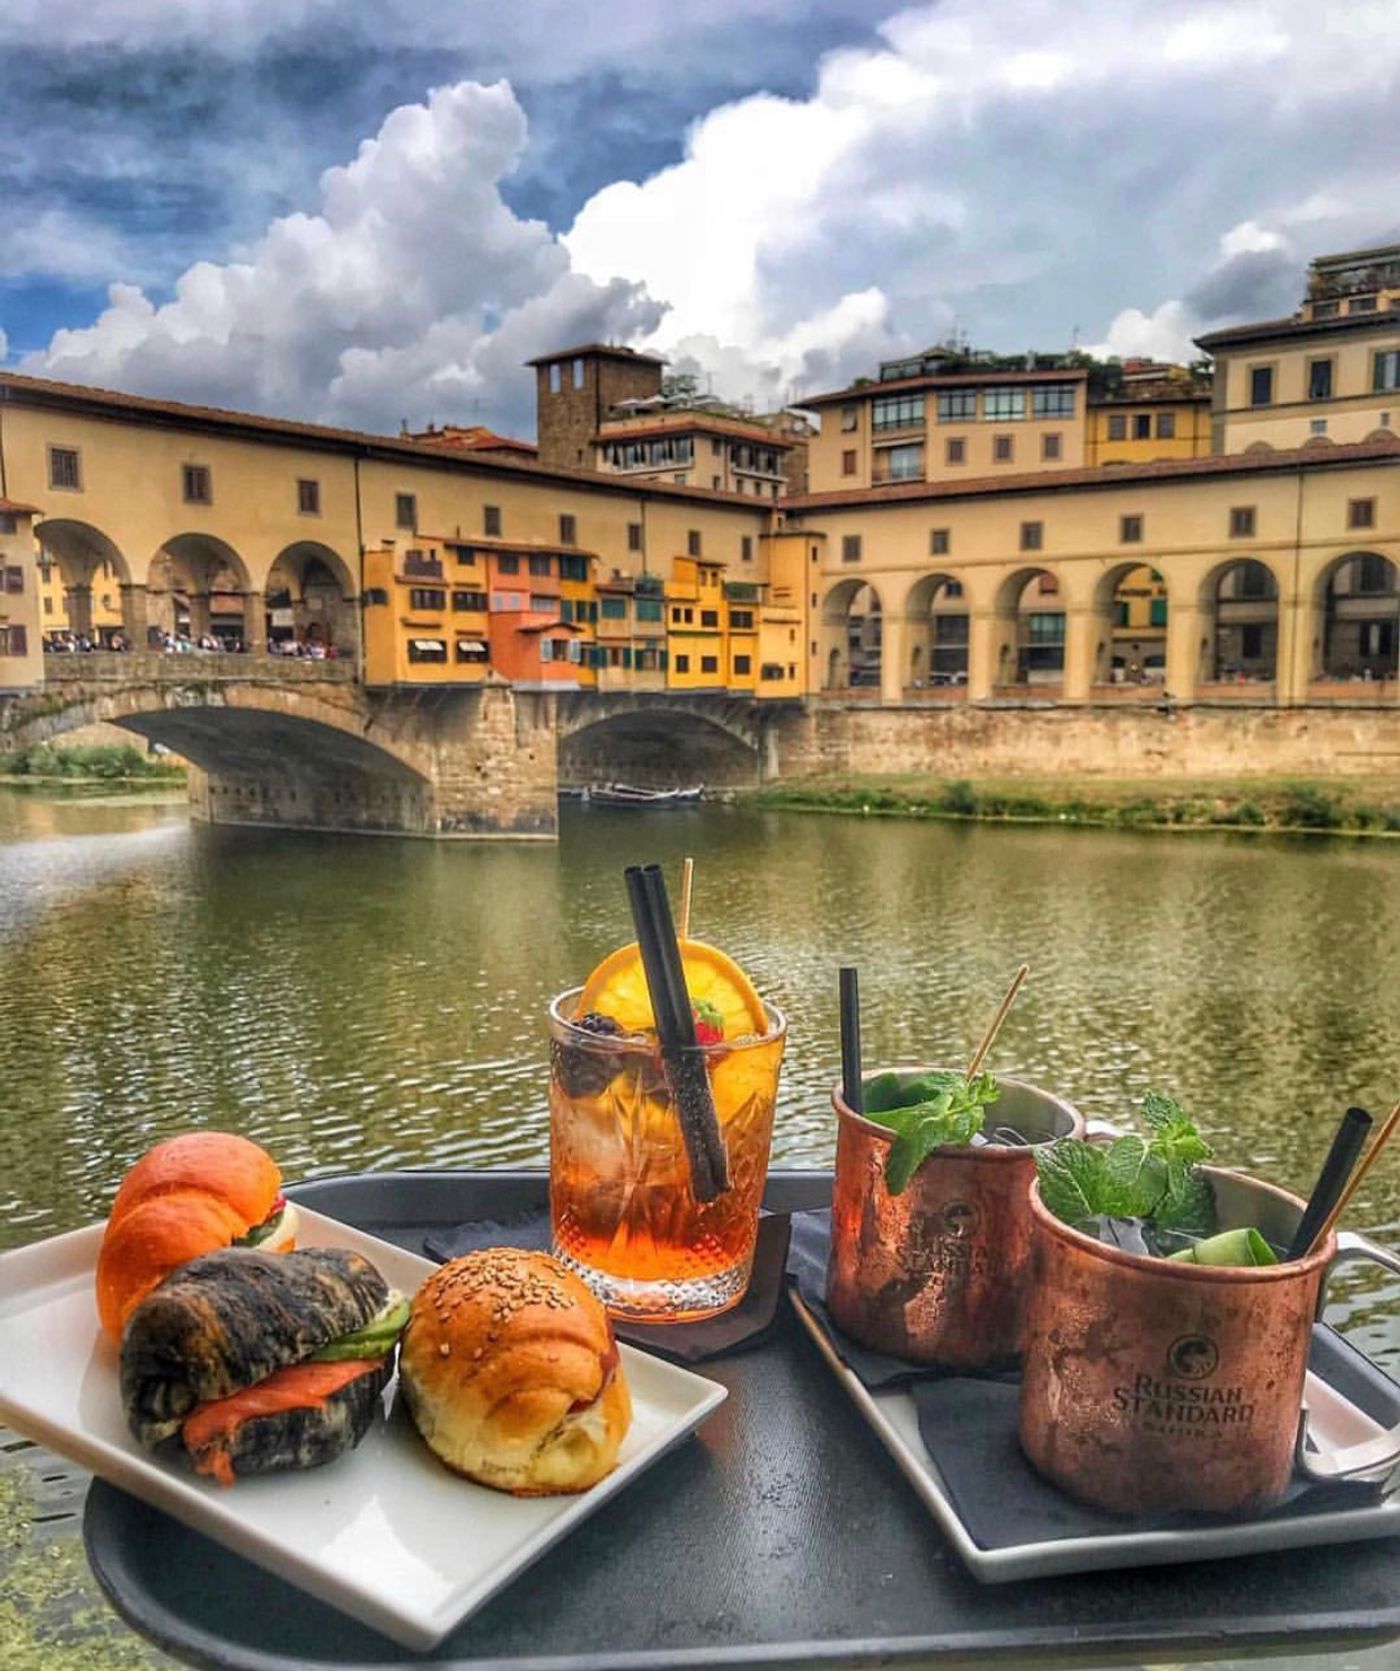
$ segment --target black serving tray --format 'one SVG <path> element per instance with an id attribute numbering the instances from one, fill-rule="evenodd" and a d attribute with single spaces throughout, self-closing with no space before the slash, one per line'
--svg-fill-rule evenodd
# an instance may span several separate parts
<path id="1" fill-rule="evenodd" d="M 1070 1576 L 985 1588 L 968 1575 L 874 1434 L 859 1419 L 795 1317 L 788 1311 L 762 1347 L 703 1366 L 731 1395 L 691 1442 L 639 1479 L 427 1655 L 415 1656 L 100 1480 L 89 1491 L 84 1533 L 93 1572 L 122 1617 L 171 1653 L 195 1665 L 251 1671 L 443 1665 L 482 1671 L 686 1671 L 712 1667 L 916 1666 L 951 1660 L 1021 1666 L 1042 1658 L 1079 1665 L 1275 1648 L 1284 1664 L 1302 1652 L 1400 1637 L 1400 1540 L 1152 1569 Z M 422 1171 L 316 1180 L 288 1192 L 311 1207 L 421 1254 L 424 1234 L 471 1218 L 523 1213 L 545 1202 L 544 1173 Z M 824 1206 L 830 1195 L 829 1173 L 774 1172 L 765 1201 L 776 1212 Z"/>

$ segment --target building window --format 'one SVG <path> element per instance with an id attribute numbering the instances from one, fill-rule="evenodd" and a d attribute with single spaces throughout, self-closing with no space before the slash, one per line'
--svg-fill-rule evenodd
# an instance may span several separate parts
<path id="1" fill-rule="evenodd" d="M 841 413 L 841 431 L 846 432 L 853 432 L 858 428 L 859 418 L 859 406 L 852 404 L 842 406 Z"/>
<path id="2" fill-rule="evenodd" d="M 1152 432 L 1152 415 L 1149 413 L 1133 414 L 1133 440 L 1150 440 Z"/>
<path id="3" fill-rule="evenodd" d="M 3 571 L 3 591 L 9 595 L 19 595 L 24 593 L 24 569 L 16 565 L 7 565 Z M 104 605 L 108 605 L 108 599 L 104 596 L 103 601 Z"/>
<path id="4" fill-rule="evenodd" d="M 717 475 L 712 477 L 712 490 L 719 491 L 722 489 L 722 478 Z M 744 489 L 744 482 L 741 480 L 736 483 L 736 491 L 742 493 Z"/>
<path id="5" fill-rule="evenodd" d="M 702 609 L 700 613 L 700 626 L 705 629 L 717 630 L 719 626 L 718 610 Z"/>
<path id="6" fill-rule="evenodd" d="M 1042 444 L 1041 448 L 1043 461 L 1059 461 L 1062 456 L 1062 436 L 1058 433 L 1047 433 L 1042 436 Z"/>
<path id="7" fill-rule="evenodd" d="M 48 450 L 50 488 L 81 491 L 80 459 L 78 450 L 51 446 Z"/>
<path id="8" fill-rule="evenodd" d="M 1110 414 L 1107 421 L 1107 436 L 1110 441 L 1122 441 L 1127 439 L 1127 414 Z"/>
<path id="9" fill-rule="evenodd" d="M 1057 576 L 1047 571 L 1042 571 L 1037 578 L 1037 596 L 1054 596 L 1059 594 L 1059 582 Z"/>
<path id="10" fill-rule="evenodd" d="M 1348 504 L 1348 527 L 1352 529 L 1367 529 L 1375 527 L 1375 500 L 1371 498 L 1351 499 Z"/>
<path id="11" fill-rule="evenodd" d="M 924 473 L 924 455 L 922 443 L 891 447 L 883 450 L 880 456 L 884 467 L 882 480 L 901 481 L 922 480 Z"/>
<path id="12" fill-rule="evenodd" d="M 753 612 L 749 610 L 736 610 L 731 610 L 730 621 L 731 630 L 738 631 L 748 631 L 753 629 Z"/>
<path id="13" fill-rule="evenodd" d="M 416 495 L 400 493 L 395 495 L 395 527 L 415 532 L 417 528 L 417 512 Z"/>
<path id="14" fill-rule="evenodd" d="M 319 515 L 321 509 L 320 502 L 319 481 L 312 479 L 297 479 L 297 509 L 299 514 L 308 515 Z"/>
<path id="15" fill-rule="evenodd" d="M 746 561 L 751 561 L 753 557 L 753 543 L 752 536 L 744 535 L 740 539 L 741 555 L 741 560 Z"/>
<path id="16" fill-rule="evenodd" d="M 872 403 L 872 426 L 875 431 L 921 427 L 924 421 L 924 400 L 922 395 L 900 395 L 875 398 Z"/>
<path id="17" fill-rule="evenodd" d="M 363 601 L 366 606 L 387 606 L 389 602 L 389 594 L 386 588 L 371 587 L 366 589 L 363 595 Z"/>
<path id="18" fill-rule="evenodd" d="M 1308 399 L 1313 400 L 1324 400 L 1332 398 L 1333 388 L 1333 359 L 1310 360 L 1308 370 Z"/>
<path id="19" fill-rule="evenodd" d="M 457 639 L 455 649 L 457 663 L 482 663 L 488 659 L 487 646 L 479 640 Z"/>
<path id="20" fill-rule="evenodd" d="M 572 363 L 572 377 L 574 390 L 583 390 L 585 380 L 585 361 L 581 358 L 575 358 Z"/>
<path id="21" fill-rule="evenodd" d="M 937 415 L 939 423 L 976 421 L 976 392 L 972 390 L 953 390 L 940 392 L 937 398 Z"/>
<path id="22" fill-rule="evenodd" d="M 1014 442 L 1013 437 L 1006 435 L 994 437 L 993 446 L 993 456 L 995 462 L 1011 462 L 1014 457 Z"/>
<path id="23" fill-rule="evenodd" d="M 675 671 L 679 674 L 687 674 L 690 669 L 690 660 L 689 655 L 684 653 L 675 655 Z"/>
<path id="24" fill-rule="evenodd" d="M 961 581 L 951 579 L 946 581 L 940 590 L 941 597 L 945 601 L 961 598 L 964 594 L 964 587 Z"/>
<path id="25" fill-rule="evenodd" d="M 966 461 L 966 442 L 964 438 L 949 438 L 945 446 L 945 460 L 948 465 L 963 465 Z"/>
<path id="26" fill-rule="evenodd" d="M 588 559 L 581 555 L 571 555 L 565 554 L 558 558 L 560 580 L 583 582 L 588 579 Z"/>
<path id="27" fill-rule="evenodd" d="M 627 527 L 627 550 L 632 551 L 640 551 L 642 547 L 642 524 L 637 522 L 628 522 Z"/>
<path id="28" fill-rule="evenodd" d="M 503 528 L 501 507 L 486 504 L 483 508 L 483 533 L 485 537 L 501 537 Z"/>
<path id="29" fill-rule="evenodd" d="M 1025 551 L 1038 551 L 1042 549 L 1043 539 L 1043 524 L 1039 521 L 1025 521 L 1020 524 L 1020 550 Z"/>
<path id="30" fill-rule="evenodd" d="M 856 449 L 843 449 L 842 454 L 842 475 L 851 477 L 857 473 L 857 463 L 858 455 Z"/>
<path id="31" fill-rule="evenodd" d="M 1075 388 L 1072 384 L 1039 386 L 1032 389 L 1032 409 L 1034 417 L 1073 417 L 1075 410 Z"/>
<path id="32" fill-rule="evenodd" d="M 985 391 L 983 398 L 983 416 L 988 421 L 1019 421 L 1025 417 L 1025 390 L 1018 388 L 999 388 Z"/>
<path id="33" fill-rule="evenodd" d="M 718 658 L 713 655 L 701 656 L 700 671 L 706 674 L 716 674 L 718 670 Z"/>
<path id="34" fill-rule="evenodd" d="M 1374 357 L 1372 391 L 1379 392 L 1400 390 L 1400 350 L 1379 351 Z"/>
<path id="35" fill-rule="evenodd" d="M 444 663 L 447 659 L 447 649 L 445 640 L 433 639 L 410 639 L 408 643 L 408 659 L 410 663 Z"/>
<path id="36" fill-rule="evenodd" d="M 12 625 L 7 628 L 0 626 L 0 653 L 19 657 L 27 654 L 27 631 L 25 625 Z"/>
<path id="37" fill-rule="evenodd" d="M 1274 371 L 1272 366 L 1256 366 L 1250 370 L 1250 403 L 1253 408 L 1272 404 Z"/>
<path id="38" fill-rule="evenodd" d="M 484 611 L 487 607 L 487 598 L 485 593 L 474 590 L 454 590 L 451 595 L 453 612 L 463 612 Z"/>
<path id="39" fill-rule="evenodd" d="M 515 575 L 519 573 L 519 555 L 511 553 L 501 553 L 497 559 L 497 568 L 499 573 L 505 575 Z"/>
<path id="40" fill-rule="evenodd" d="M 528 573 L 534 577 L 549 577 L 552 571 L 551 558 L 546 554 L 533 553 L 528 556 Z"/>
<path id="41" fill-rule="evenodd" d="M 1251 560 L 1241 564 L 1238 569 L 1237 596 L 1241 598 L 1264 599 L 1274 597 L 1274 587 L 1272 573 L 1265 564 Z"/>
<path id="42" fill-rule="evenodd" d="M 186 464 L 182 466 L 182 476 L 183 498 L 186 503 L 199 504 L 210 504 L 212 500 L 211 470 L 207 466 Z"/>
<path id="43" fill-rule="evenodd" d="M 935 556 L 948 554 L 950 550 L 950 530 L 946 528 L 935 528 L 930 531 L 930 554 Z"/>
<path id="44" fill-rule="evenodd" d="M 1143 536 L 1143 518 L 1139 513 L 1120 516 L 1120 543 L 1141 543 Z"/>
<path id="45" fill-rule="evenodd" d="M 558 362 L 548 366 L 549 389 L 552 394 L 557 394 L 561 392 L 562 382 L 562 367 Z"/>
<path id="46" fill-rule="evenodd" d="M 1157 415 L 1156 422 L 1156 435 L 1159 440 L 1175 439 L 1175 412 L 1162 412 Z"/>
<path id="47" fill-rule="evenodd" d="M 751 672 L 751 657 L 747 655 L 735 655 L 733 662 L 735 676 L 748 676 Z"/>
<path id="48" fill-rule="evenodd" d="M 627 601 L 625 597 L 616 595 L 604 595 L 600 600 L 602 618 L 609 620 L 625 620 L 627 613 Z"/>
<path id="49" fill-rule="evenodd" d="M 1326 436 L 1328 428 L 1328 420 L 1324 418 L 1309 420 L 1309 436 Z"/>
<path id="50" fill-rule="evenodd" d="M 693 557 L 699 557 L 702 553 L 702 538 L 701 531 L 692 529 L 687 532 L 687 554 Z"/>
<path id="51" fill-rule="evenodd" d="M 858 534 L 847 534 L 842 537 L 842 560 L 847 563 L 860 560 L 862 549 L 862 537 Z"/>
<path id="52" fill-rule="evenodd" d="M 1232 507 L 1229 514 L 1229 533 L 1231 538 L 1250 538 L 1254 536 L 1256 527 L 1256 516 L 1255 507 Z"/>
<path id="53" fill-rule="evenodd" d="M 1062 612 L 1040 611 L 1026 616 L 1028 642 L 1032 645 L 1041 646 L 1062 645 L 1065 640 L 1066 615 Z"/>
<path id="54" fill-rule="evenodd" d="M 1390 567 L 1386 559 L 1378 554 L 1368 553 L 1356 558 L 1354 567 L 1356 592 L 1361 593 L 1384 593 L 1391 590 Z"/>
<path id="55" fill-rule="evenodd" d="M 577 544 L 576 523 L 575 515 L 568 513 L 561 513 L 559 517 L 559 539 L 561 544 L 571 546 Z"/>
<path id="56" fill-rule="evenodd" d="M 444 591 L 431 588 L 410 588 L 410 606 L 413 610 L 436 611 L 445 608 L 446 596 Z"/>
<path id="57" fill-rule="evenodd" d="M 1154 628 L 1163 628 L 1167 626 L 1168 606 L 1168 600 L 1164 597 L 1154 597 L 1149 600 L 1149 625 Z"/>

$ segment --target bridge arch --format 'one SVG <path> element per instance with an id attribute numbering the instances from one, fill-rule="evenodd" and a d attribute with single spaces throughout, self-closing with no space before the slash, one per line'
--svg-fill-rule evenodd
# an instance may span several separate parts
<path id="1" fill-rule="evenodd" d="M 269 568 L 264 591 L 268 646 L 315 645 L 339 655 L 356 656 L 359 648 L 359 597 L 350 566 L 334 549 L 318 541 L 300 540 L 283 547 Z"/>
<path id="2" fill-rule="evenodd" d="M 195 797 L 214 821 L 302 824 L 317 827 L 433 831 L 435 827 L 434 768 L 431 744 L 367 734 L 374 718 L 361 693 L 347 683 L 324 690 L 274 683 L 206 678 L 206 666 L 182 658 L 155 655 L 109 658 L 122 664 L 120 679 L 75 676 L 50 680 L 41 699 L 16 703 L 4 735 L 5 747 L 17 751 L 90 724 L 108 721 L 165 747 L 191 762 L 204 776 Z M 172 676 L 175 668 L 191 667 L 190 678 L 183 683 Z M 98 663 L 103 657 L 59 658 L 61 662 Z"/>
<path id="3" fill-rule="evenodd" d="M 924 575 L 914 582 L 905 596 L 903 614 L 910 626 L 904 682 L 909 687 L 966 685 L 968 670 L 970 614 L 963 577 L 953 572 L 938 570 Z"/>
<path id="4" fill-rule="evenodd" d="M 830 691 L 870 688 L 877 692 L 881 689 L 883 645 L 883 604 L 879 592 L 862 577 L 852 576 L 837 582 L 827 591 L 821 605 L 821 680 L 823 689 Z"/>
<path id="5" fill-rule="evenodd" d="M 183 532 L 165 540 L 148 565 L 148 610 L 152 632 L 197 641 L 213 638 L 225 649 L 261 647 L 264 637 L 260 595 L 253 587 L 247 564 L 233 546 L 217 536 L 203 532 Z"/>
<path id="6" fill-rule="evenodd" d="M 1400 678 L 1400 568 L 1393 559 L 1377 551 L 1356 549 L 1334 557 L 1321 568 L 1314 583 L 1314 604 L 1317 632 L 1313 643 L 1312 678 L 1333 681 L 1385 681 Z"/>
<path id="7" fill-rule="evenodd" d="M 1279 578 L 1268 561 L 1248 554 L 1217 562 L 1201 580 L 1198 595 L 1201 638 L 1198 681 L 1204 683 L 1274 683 L 1278 674 Z"/>
<path id="8" fill-rule="evenodd" d="M 115 632 L 127 630 L 132 575 L 126 558 L 115 541 L 98 527 L 74 518 L 46 518 L 36 525 L 35 534 L 41 549 L 41 575 L 47 580 L 48 565 L 56 566 L 61 584 L 64 616 L 63 624 L 49 618 L 41 623 L 46 632 L 61 624 L 75 635 L 110 644 Z"/>
<path id="9" fill-rule="evenodd" d="M 740 787 L 759 781 L 763 739 L 760 726 L 741 714 L 742 705 L 706 700 L 706 706 L 662 698 L 635 702 L 599 715 L 595 698 L 586 706 L 560 702 L 557 758 L 560 783 L 567 787 L 616 780 L 647 787 L 672 788 L 703 784 L 710 787 Z"/>
<path id="10" fill-rule="evenodd" d="M 1116 562 L 1096 578 L 1090 606 L 1092 684 L 1163 684 L 1166 673 L 1166 636 L 1170 595 L 1164 575 L 1147 561 L 1139 558 Z"/>

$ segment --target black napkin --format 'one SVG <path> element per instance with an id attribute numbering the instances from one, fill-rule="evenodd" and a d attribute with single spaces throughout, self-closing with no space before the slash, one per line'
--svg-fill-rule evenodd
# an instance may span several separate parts
<path id="1" fill-rule="evenodd" d="M 1038 1474 L 1025 1457 L 1018 1438 L 1019 1386 L 952 1377 L 910 1386 L 924 1445 L 937 1467 L 964 1527 L 980 1548 L 990 1550 L 1089 1536 L 1116 1536 L 1132 1532 L 1205 1527 L 1304 1516 L 1361 1505 L 1380 1499 L 1381 1486 L 1359 1482 L 1312 1484 L 1295 1476 L 1281 1504 L 1267 1514 L 1233 1517 L 1199 1515 L 1122 1517 L 1073 1500 Z"/>
<path id="2" fill-rule="evenodd" d="M 760 1345 L 773 1329 L 784 1287 L 790 1221 L 786 1214 L 770 1214 L 760 1218 L 751 1281 L 742 1302 L 713 1318 L 687 1323 L 649 1325 L 614 1319 L 615 1335 L 629 1343 L 683 1363 L 698 1363 Z M 551 1250 L 550 1220 L 547 1210 L 537 1210 L 505 1219 L 473 1221 L 442 1232 L 430 1232 L 425 1238 L 425 1252 L 441 1263 L 487 1246 L 510 1246 L 535 1251 Z"/>
<path id="3" fill-rule="evenodd" d="M 919 1364 L 861 1345 L 838 1328 L 832 1320 L 825 1304 L 825 1294 L 830 1232 L 830 1209 L 794 1214 L 787 1266 L 788 1277 L 796 1286 L 806 1309 L 815 1319 L 840 1359 L 872 1391 L 911 1386 L 919 1382 L 946 1379 L 951 1372 L 925 1364 Z M 1016 1382 L 1016 1371 L 986 1371 L 985 1380 Z M 962 1379 L 969 1379 L 969 1372 L 962 1371 Z"/>

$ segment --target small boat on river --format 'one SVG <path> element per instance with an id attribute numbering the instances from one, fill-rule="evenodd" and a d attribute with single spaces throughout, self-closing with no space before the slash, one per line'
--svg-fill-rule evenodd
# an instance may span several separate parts
<path id="1" fill-rule="evenodd" d="M 658 808 L 697 803 L 702 798 L 703 785 L 671 789 L 650 789 L 614 782 L 585 787 L 581 798 L 590 804 L 613 807 Z"/>

